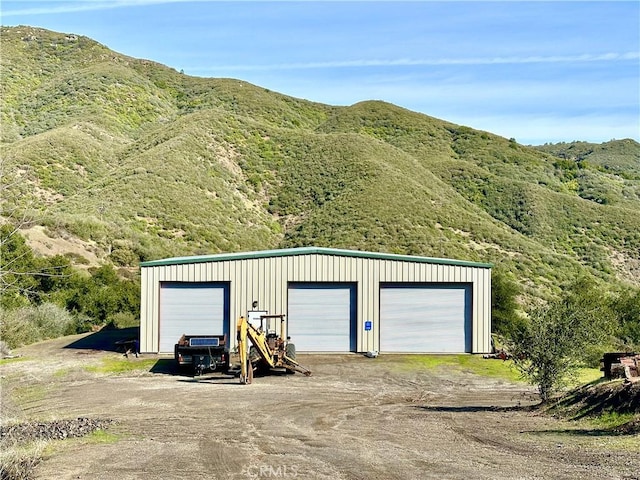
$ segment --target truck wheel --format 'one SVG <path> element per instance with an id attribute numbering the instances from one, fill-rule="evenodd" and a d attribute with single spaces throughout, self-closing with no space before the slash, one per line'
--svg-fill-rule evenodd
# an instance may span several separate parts
<path id="1" fill-rule="evenodd" d="M 288 343 L 285 348 L 285 355 L 292 360 L 296 360 L 296 352 L 295 345 L 291 343 Z"/>

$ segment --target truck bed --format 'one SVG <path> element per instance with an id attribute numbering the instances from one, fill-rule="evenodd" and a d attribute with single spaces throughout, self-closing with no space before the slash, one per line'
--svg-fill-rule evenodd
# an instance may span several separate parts
<path id="1" fill-rule="evenodd" d="M 175 359 L 180 370 L 190 370 L 193 375 L 200 375 L 205 372 L 210 371 L 217 371 L 226 373 L 229 369 L 229 353 L 227 343 L 227 339 L 225 335 L 183 335 L 175 346 Z"/>

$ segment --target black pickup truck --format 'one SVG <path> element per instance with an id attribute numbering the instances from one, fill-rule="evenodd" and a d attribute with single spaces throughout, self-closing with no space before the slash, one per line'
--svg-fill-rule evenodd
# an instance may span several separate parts
<path id="1" fill-rule="evenodd" d="M 227 373 L 229 369 L 229 352 L 226 335 L 187 335 L 183 335 L 175 346 L 174 353 L 176 361 L 180 370 L 190 370 L 195 377 L 205 372 L 211 372 L 215 371 Z"/>

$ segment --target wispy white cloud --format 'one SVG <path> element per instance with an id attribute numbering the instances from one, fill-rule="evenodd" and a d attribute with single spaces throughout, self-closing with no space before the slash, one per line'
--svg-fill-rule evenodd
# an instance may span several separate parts
<path id="1" fill-rule="evenodd" d="M 83 12 L 107 10 L 130 7 L 149 6 L 165 4 L 194 3 L 222 3 L 230 0 L 20 0 L 20 8 L 6 9 L 2 9 L 2 16 L 7 17 L 29 15 L 46 15 Z M 299 1 L 314 1 L 312 0 L 232 0 L 237 3 L 242 2 L 253 2 L 264 3 L 276 1 L 281 3 Z M 45 4 L 45 6 L 29 7 L 21 7 L 30 4 Z M 382 0 L 355 0 L 358 1 L 384 1 Z M 4 2 L 12 4 L 19 2 L 14 1 L 12 2 Z M 328 0 L 338 2 L 343 0 Z"/>
<path id="2" fill-rule="evenodd" d="M 222 70 L 239 71 L 272 70 L 294 70 L 372 67 L 457 66 L 490 65 L 529 64 L 587 63 L 594 62 L 611 62 L 634 61 L 640 59 L 640 52 L 625 52 L 621 53 L 587 54 L 554 56 L 496 57 L 460 58 L 421 59 L 402 58 L 398 59 L 349 60 L 343 61 L 287 63 L 259 64 L 219 65 L 214 67 L 198 68 L 199 71 L 218 71 Z"/>
<path id="3" fill-rule="evenodd" d="M 38 6 L 8 9 L 2 9 L 2 16 L 6 17 L 30 15 L 46 15 L 106 10 L 121 8 L 172 3 L 182 3 L 195 0 L 113 0 L 109 1 L 101 0 L 86 0 L 68 1 L 50 0 L 48 1 L 40 1 L 34 2 L 24 1 L 20 3 L 20 6 L 31 3 L 36 3 L 40 5 Z"/>
<path id="4" fill-rule="evenodd" d="M 503 0 L 501 4 L 480 0 L 471 8 L 466 2 L 419 0 L 404 2 L 366 0 L 358 2 L 300 0 L 276 7 L 270 2 L 285 4 L 288 0 L 191 0 L 0 0 L 4 24 L 23 24 L 86 35 L 126 55 L 152 59 L 194 75 L 238 78 L 282 93 L 334 105 L 348 105 L 362 100 L 378 99 L 461 124 L 490 131 L 528 143 L 577 139 L 599 141 L 630 136 L 637 139 L 640 129 L 638 64 L 637 0 L 575 3 L 569 1 L 540 3 Z"/>

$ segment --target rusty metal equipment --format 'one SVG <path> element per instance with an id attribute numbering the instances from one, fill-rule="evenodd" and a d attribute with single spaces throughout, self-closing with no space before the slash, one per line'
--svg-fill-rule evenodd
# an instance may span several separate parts
<path id="1" fill-rule="evenodd" d="M 619 378 L 625 378 L 626 381 L 631 382 L 635 382 L 640 381 L 640 354 L 625 352 L 608 352 L 610 353 L 605 353 L 601 361 L 601 369 L 604 373 L 604 377 L 608 379 Z"/>

